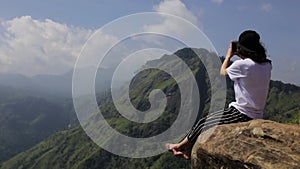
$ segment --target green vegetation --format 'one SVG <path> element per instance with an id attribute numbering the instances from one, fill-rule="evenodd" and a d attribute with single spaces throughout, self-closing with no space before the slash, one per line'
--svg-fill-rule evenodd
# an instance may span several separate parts
<path id="1" fill-rule="evenodd" d="M 63 105 L 48 101 L 48 100 L 41 98 L 29 96 L 20 95 L 13 98 L 9 97 L 6 99 L 2 98 L 0 106 L 0 162 L 6 160 L 14 155 L 27 149 L 31 147 L 54 133 L 60 130 L 67 129 L 69 124 L 72 123 L 70 115 Z"/>
<path id="2" fill-rule="evenodd" d="M 272 81 L 270 85 L 269 98 L 268 96 L 267 105 L 265 111 L 265 118 L 268 119 L 279 122 L 284 123 L 288 123 L 299 124 L 300 126 L 300 103 L 299 105 L 300 97 L 300 88 L 297 86 L 289 84 L 285 84 L 279 81 Z"/>
<path id="3" fill-rule="evenodd" d="M 159 156 L 141 159 L 131 159 L 114 155 L 100 148 L 88 138 L 80 127 L 78 127 L 70 130 L 58 132 L 36 146 L 29 150 L 24 152 L 4 163 L 1 168 L 6 169 L 16 168 L 37 169 L 59 169 L 63 168 L 82 169 L 89 169 L 96 168 L 94 169 L 104 168 L 108 169 L 121 168 L 132 168 L 143 169 L 147 168 L 156 169 L 166 166 L 166 168 L 174 167 L 175 168 L 187 168 L 189 162 L 185 160 L 174 159 L 169 153 L 165 153 Z"/>

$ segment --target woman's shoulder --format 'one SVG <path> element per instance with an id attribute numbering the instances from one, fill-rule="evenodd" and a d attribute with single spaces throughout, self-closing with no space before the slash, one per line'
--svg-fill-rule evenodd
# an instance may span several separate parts
<path id="1" fill-rule="evenodd" d="M 237 61 L 236 66 L 237 66 L 242 69 L 251 70 L 249 69 L 265 70 L 263 71 L 271 70 L 272 68 L 272 64 L 268 62 L 262 63 L 258 63 L 249 58 L 245 58 L 247 59 L 242 59 Z"/>
<path id="2" fill-rule="evenodd" d="M 255 63 L 252 59 L 248 58 L 243 59 L 237 60 L 233 63 L 236 65 L 245 66 L 250 66 L 255 64 Z"/>

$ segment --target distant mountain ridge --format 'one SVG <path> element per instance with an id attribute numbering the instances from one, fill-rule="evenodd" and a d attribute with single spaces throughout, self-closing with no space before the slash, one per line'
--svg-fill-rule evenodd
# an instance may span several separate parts
<path id="1" fill-rule="evenodd" d="M 46 96 L 63 97 L 72 98 L 72 83 L 73 69 L 65 73 L 57 75 L 44 74 L 36 75 L 31 77 L 20 74 L 0 73 L 0 85 L 11 87 L 17 89 L 26 91 L 32 95 L 39 96 Z M 110 78 L 114 70 L 110 68 L 105 69 L 99 67 L 96 79 L 96 92 L 102 92 L 110 88 L 110 83 L 111 79 Z M 90 68 L 83 68 L 78 71 L 82 72 Z"/>

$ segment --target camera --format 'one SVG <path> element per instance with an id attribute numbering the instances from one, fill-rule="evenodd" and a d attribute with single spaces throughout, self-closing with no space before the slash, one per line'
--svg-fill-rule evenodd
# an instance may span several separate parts
<path id="1" fill-rule="evenodd" d="M 238 41 L 233 41 L 231 42 L 232 48 L 232 52 L 233 54 L 237 53 Z"/>

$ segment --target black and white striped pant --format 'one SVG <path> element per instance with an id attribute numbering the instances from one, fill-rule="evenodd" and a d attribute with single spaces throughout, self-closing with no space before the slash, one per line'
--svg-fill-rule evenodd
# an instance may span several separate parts
<path id="1" fill-rule="evenodd" d="M 191 143 L 194 143 L 197 139 L 198 136 L 204 131 L 208 129 L 217 125 L 233 123 L 249 121 L 253 119 L 244 114 L 240 112 L 234 107 L 230 107 L 223 110 L 208 114 L 208 115 L 198 120 L 191 129 L 186 136 L 189 139 L 187 140 Z"/>

